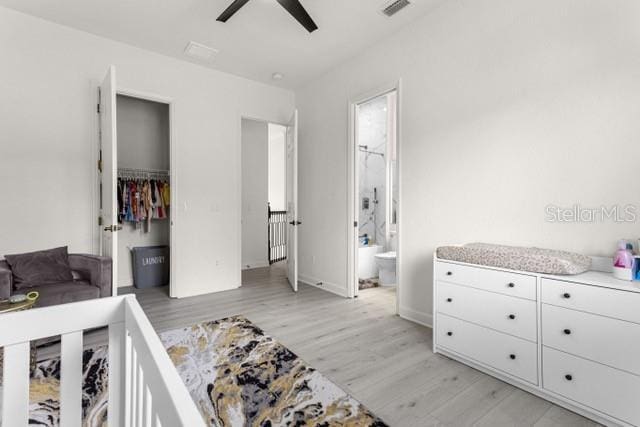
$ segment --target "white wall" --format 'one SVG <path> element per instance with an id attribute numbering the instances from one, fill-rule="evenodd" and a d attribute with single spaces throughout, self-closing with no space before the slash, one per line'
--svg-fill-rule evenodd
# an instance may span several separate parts
<path id="1" fill-rule="evenodd" d="M 165 170 L 170 170 L 170 138 L 169 105 L 125 96 L 117 95 L 117 104 L 118 167 L 123 168 Z M 131 248 L 149 246 L 166 245 L 170 244 L 170 229 L 169 218 L 161 220 L 153 219 L 148 225 L 136 224 L 124 221 L 122 225 L 122 229 L 118 234 L 118 287 L 133 286 L 133 278 Z"/>
<path id="2" fill-rule="evenodd" d="M 97 139 L 96 90 L 110 64 L 117 66 L 118 87 L 165 96 L 174 99 L 175 119 L 173 134 L 175 145 L 175 165 L 174 188 L 177 192 L 177 202 L 173 212 L 177 235 L 172 244 L 177 256 L 176 290 L 179 297 L 230 289 L 240 285 L 241 258 L 240 247 L 240 115 L 284 123 L 290 116 L 294 106 L 294 93 L 173 59 L 48 22 L 0 7 L 0 181 L 3 185 L 0 215 L 0 254 L 24 251 L 68 244 L 72 252 L 88 252 L 98 247 L 93 239 L 97 215 L 95 208 L 95 168 Z"/>
<path id="3" fill-rule="evenodd" d="M 286 136 L 287 128 L 284 126 L 270 123 L 268 126 L 269 137 L 268 170 L 269 180 L 268 199 L 272 210 L 277 211 L 282 211 L 286 210 Z"/>
<path id="4" fill-rule="evenodd" d="M 118 168 L 138 168 L 164 170 L 170 170 L 170 138 L 169 105 L 121 95 L 117 95 Z"/>
<path id="5" fill-rule="evenodd" d="M 575 202 L 587 207 L 639 202 L 640 116 L 640 2 L 632 0 L 501 0 L 487 1 L 463 0 L 443 3 L 442 7 L 296 93 L 300 117 L 300 218 L 304 224 L 300 229 L 300 273 L 345 289 L 347 265 L 347 147 L 349 99 L 384 84 L 402 79 L 400 160 L 401 176 L 400 246 L 401 314 L 428 324 L 431 320 L 432 290 L 432 253 L 439 244 L 479 241 L 558 248 L 596 255 L 611 255 L 618 237 L 638 237 L 637 223 L 562 224 L 545 222 L 545 205 L 572 206 Z"/>
<path id="6" fill-rule="evenodd" d="M 268 123 L 259 121 L 242 119 L 242 268 L 247 269 L 268 266 L 267 212 L 268 190 L 268 148 L 269 142 Z"/>

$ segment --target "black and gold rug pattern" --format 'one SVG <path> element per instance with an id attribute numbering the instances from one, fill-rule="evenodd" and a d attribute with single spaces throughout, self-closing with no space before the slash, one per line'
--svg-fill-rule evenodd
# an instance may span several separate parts
<path id="1" fill-rule="evenodd" d="M 357 401 L 292 352 L 241 315 L 161 333 L 160 338 L 204 419 L 208 425 L 226 427 L 254 426 L 258 427 L 295 426 L 331 427 L 336 426 L 361 427 L 385 427 L 385 423 Z M 105 426 L 107 402 L 107 347 L 85 350 L 83 363 L 84 367 L 83 408 L 84 426 Z M 59 426 L 59 359 L 52 359 L 39 363 L 31 383 L 30 425 Z"/>

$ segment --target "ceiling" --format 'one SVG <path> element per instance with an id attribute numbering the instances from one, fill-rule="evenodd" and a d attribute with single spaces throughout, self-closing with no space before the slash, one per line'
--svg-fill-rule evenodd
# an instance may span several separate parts
<path id="1" fill-rule="evenodd" d="M 274 0 L 252 0 L 225 24 L 216 21 L 217 17 L 233 0 L 118 0 L 0 0 L 0 5 L 58 23 L 142 48 L 255 80 L 289 88 L 296 88 L 322 74 L 366 48 L 399 30 L 407 24 L 429 12 L 445 0 L 411 0 L 412 4 L 391 18 L 387 18 L 379 10 L 389 2 L 384 0 L 300 0 L 320 28 L 311 35 Z M 216 48 L 220 51 L 214 60 L 203 62 L 185 56 L 184 49 L 191 40 Z M 271 80 L 274 72 L 285 74 L 281 81 Z"/>

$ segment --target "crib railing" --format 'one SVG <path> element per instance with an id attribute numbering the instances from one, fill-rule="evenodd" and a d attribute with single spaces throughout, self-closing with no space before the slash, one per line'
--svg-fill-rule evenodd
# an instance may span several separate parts
<path id="1" fill-rule="evenodd" d="M 82 425 L 83 337 L 84 330 L 108 326 L 109 343 L 108 352 L 108 426 L 166 426 L 205 426 L 204 422 L 179 375 L 150 323 L 133 295 L 127 295 L 48 307 L 0 315 L 0 347 L 4 347 L 3 391 L 1 412 L 2 426 L 22 426 L 28 424 L 29 408 L 30 341 L 60 335 L 61 339 L 60 386 L 60 425 L 66 427 L 78 427 Z"/>

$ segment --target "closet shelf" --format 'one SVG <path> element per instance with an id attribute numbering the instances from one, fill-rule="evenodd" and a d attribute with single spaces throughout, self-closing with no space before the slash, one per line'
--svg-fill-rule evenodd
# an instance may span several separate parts
<path id="1" fill-rule="evenodd" d="M 122 177 L 124 178 L 129 177 L 133 178 L 162 177 L 170 177 L 170 170 L 152 169 L 123 168 L 118 168 L 118 177 Z"/>

